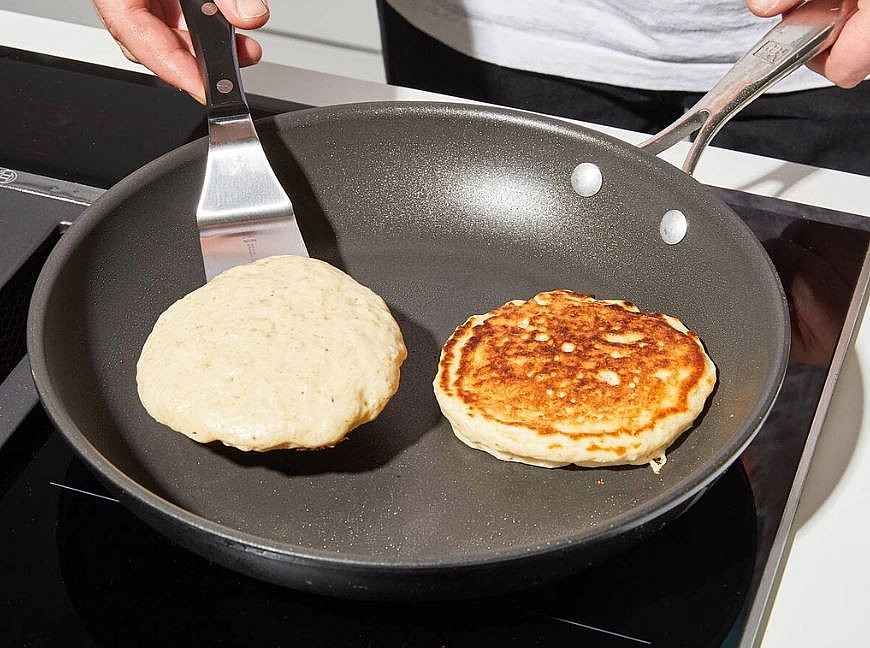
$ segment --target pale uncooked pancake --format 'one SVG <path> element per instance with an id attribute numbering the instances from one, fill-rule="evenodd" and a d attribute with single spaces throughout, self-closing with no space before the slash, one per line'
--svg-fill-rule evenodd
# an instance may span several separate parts
<path id="1" fill-rule="evenodd" d="M 668 446 L 695 422 L 716 382 L 716 370 L 698 337 L 675 318 L 657 313 L 643 313 L 625 301 L 601 300 L 564 290 L 540 293 L 528 301 L 512 301 L 485 314 L 473 316 L 457 328 L 444 345 L 434 386 L 436 397 L 456 436 L 467 445 L 487 452 L 500 459 L 547 467 L 569 465 L 592 466 L 651 463 L 657 469 Z"/>
<path id="2" fill-rule="evenodd" d="M 383 299 L 335 267 L 318 260 L 294 256 L 275 256 L 230 269 L 176 302 L 160 316 L 145 343 L 137 367 L 138 392 L 144 407 L 157 420 L 199 442 L 219 441 L 243 450 L 267 450 L 281 448 L 317 448 L 333 446 L 354 428 L 375 418 L 398 388 L 401 364 L 407 355 L 400 330 Z"/>

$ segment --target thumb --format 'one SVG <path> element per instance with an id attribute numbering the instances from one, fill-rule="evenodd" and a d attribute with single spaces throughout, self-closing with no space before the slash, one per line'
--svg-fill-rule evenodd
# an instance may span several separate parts
<path id="1" fill-rule="evenodd" d="M 213 0 L 226 19 L 237 28 L 246 29 L 255 29 L 264 25 L 269 17 L 269 10 L 265 0 Z"/>
<path id="2" fill-rule="evenodd" d="M 779 15 L 801 3 L 803 0 L 746 0 L 747 6 L 751 12 L 760 17 L 769 17 Z"/>

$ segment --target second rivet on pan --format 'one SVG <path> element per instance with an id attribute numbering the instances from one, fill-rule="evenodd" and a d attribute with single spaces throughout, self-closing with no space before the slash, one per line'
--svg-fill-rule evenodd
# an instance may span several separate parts
<path id="1" fill-rule="evenodd" d="M 682 241 L 687 232 L 688 224 L 685 215 L 680 210 L 669 210 L 662 217 L 659 228 L 661 237 L 664 242 L 670 245 L 674 245 Z"/>

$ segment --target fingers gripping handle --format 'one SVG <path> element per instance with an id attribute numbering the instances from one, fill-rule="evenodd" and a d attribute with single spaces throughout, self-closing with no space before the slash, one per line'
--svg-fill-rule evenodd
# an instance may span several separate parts
<path id="1" fill-rule="evenodd" d="M 690 174 L 694 171 L 703 150 L 723 125 L 743 108 L 772 85 L 830 46 L 847 20 L 856 9 L 856 0 L 811 0 L 786 13 L 781 22 L 774 27 L 705 95 L 677 121 L 643 143 L 639 146 L 654 154 L 660 153 L 695 131 L 698 133 L 683 164 L 683 170 Z"/>
<path id="2" fill-rule="evenodd" d="M 202 0 L 181 0 L 181 6 L 194 48 L 201 75 L 205 86 L 208 116 L 214 118 L 249 115 L 249 111 L 242 87 L 235 41 L 234 28 L 221 13 L 213 1 Z"/>

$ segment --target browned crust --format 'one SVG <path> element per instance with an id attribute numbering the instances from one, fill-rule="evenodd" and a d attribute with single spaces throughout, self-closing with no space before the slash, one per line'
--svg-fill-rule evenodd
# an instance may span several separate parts
<path id="1" fill-rule="evenodd" d="M 458 327 L 443 347 L 439 385 L 441 392 L 464 402 L 470 415 L 478 415 L 507 425 L 520 426 L 541 435 L 563 435 L 575 440 L 590 436 L 625 434 L 638 435 L 655 427 L 661 419 L 689 410 L 689 395 L 698 385 L 706 369 L 706 357 L 695 333 L 678 331 L 662 313 L 639 313 L 628 302 L 608 303 L 568 290 L 545 292 L 525 302 L 509 302 L 481 318 L 472 318 Z M 629 449 L 622 445 L 608 448 L 592 442 L 587 451 L 609 450 L 623 456 Z M 617 421 L 621 424 L 583 432 L 584 424 Z"/>

